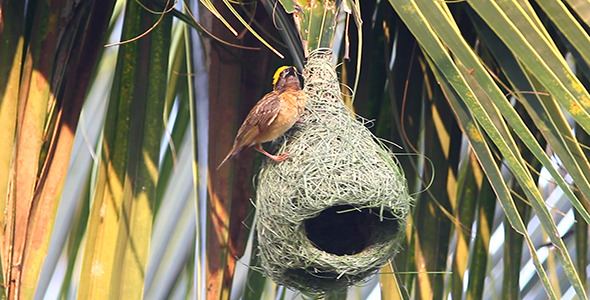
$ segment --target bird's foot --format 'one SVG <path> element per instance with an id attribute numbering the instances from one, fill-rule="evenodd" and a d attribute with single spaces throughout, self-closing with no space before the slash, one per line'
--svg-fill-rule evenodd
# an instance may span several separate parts
<path id="1" fill-rule="evenodd" d="M 275 161 L 280 162 L 286 160 L 290 155 L 291 157 L 291 153 L 289 153 L 285 152 L 280 155 L 276 156 L 277 155 L 269 155 L 268 157 Z"/>
<path id="2" fill-rule="evenodd" d="M 273 155 L 267 152 L 260 146 L 259 146 L 255 148 L 256 150 L 265 155 L 271 159 L 278 162 L 286 160 L 291 154 L 286 152 L 281 154 L 282 155 Z"/>

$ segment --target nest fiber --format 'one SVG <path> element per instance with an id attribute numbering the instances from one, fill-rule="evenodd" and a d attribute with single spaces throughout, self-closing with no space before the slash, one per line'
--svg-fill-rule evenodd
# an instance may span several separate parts
<path id="1" fill-rule="evenodd" d="M 402 172 L 386 148 L 376 140 L 364 124 L 354 118 L 342 100 L 339 82 L 331 62 L 331 51 L 323 50 L 311 53 L 304 73 L 305 89 L 308 96 L 306 111 L 296 126 L 287 133 L 277 153 L 290 152 L 291 156 L 283 162 L 269 161 L 262 169 L 258 177 L 257 198 L 259 252 L 263 269 L 275 282 L 311 295 L 320 295 L 360 282 L 385 264 L 397 251 L 399 242 L 412 201 Z"/>

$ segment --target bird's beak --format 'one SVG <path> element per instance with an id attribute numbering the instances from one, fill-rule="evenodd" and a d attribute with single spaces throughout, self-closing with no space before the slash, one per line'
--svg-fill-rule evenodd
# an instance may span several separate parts
<path id="1" fill-rule="evenodd" d="M 292 75 L 296 76 L 297 73 L 295 68 L 293 67 L 291 67 L 287 69 L 287 75 Z"/>

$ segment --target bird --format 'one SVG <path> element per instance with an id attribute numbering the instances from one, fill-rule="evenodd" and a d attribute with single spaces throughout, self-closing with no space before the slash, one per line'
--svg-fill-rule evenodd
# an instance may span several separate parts
<path id="1" fill-rule="evenodd" d="M 292 66 L 283 66 L 278 68 L 273 77 L 273 90 L 260 99 L 248 114 L 238 131 L 231 149 L 227 155 L 217 168 L 218 170 L 228 161 L 246 149 L 251 147 L 275 161 L 283 161 L 292 154 L 289 153 L 283 153 L 279 155 L 273 155 L 267 152 L 262 148 L 261 144 L 278 138 L 295 124 L 303 112 L 307 101 L 307 97 L 301 87 L 296 68 Z"/>

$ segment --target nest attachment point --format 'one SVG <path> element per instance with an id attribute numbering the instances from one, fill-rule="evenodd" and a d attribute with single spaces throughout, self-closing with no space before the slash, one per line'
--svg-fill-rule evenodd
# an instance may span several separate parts
<path id="1" fill-rule="evenodd" d="M 379 270 L 398 250 L 406 217 L 412 203 L 404 176 L 392 155 L 372 134 L 361 121 L 355 119 L 342 100 L 339 83 L 331 61 L 331 50 L 321 49 L 311 53 L 303 74 L 308 101 L 301 123 L 287 133 L 277 153 L 290 152 L 291 156 L 283 162 L 270 161 L 263 166 L 257 181 L 257 229 L 262 268 L 275 282 L 298 290 L 309 295 L 320 295 L 361 282 L 368 276 Z"/>

